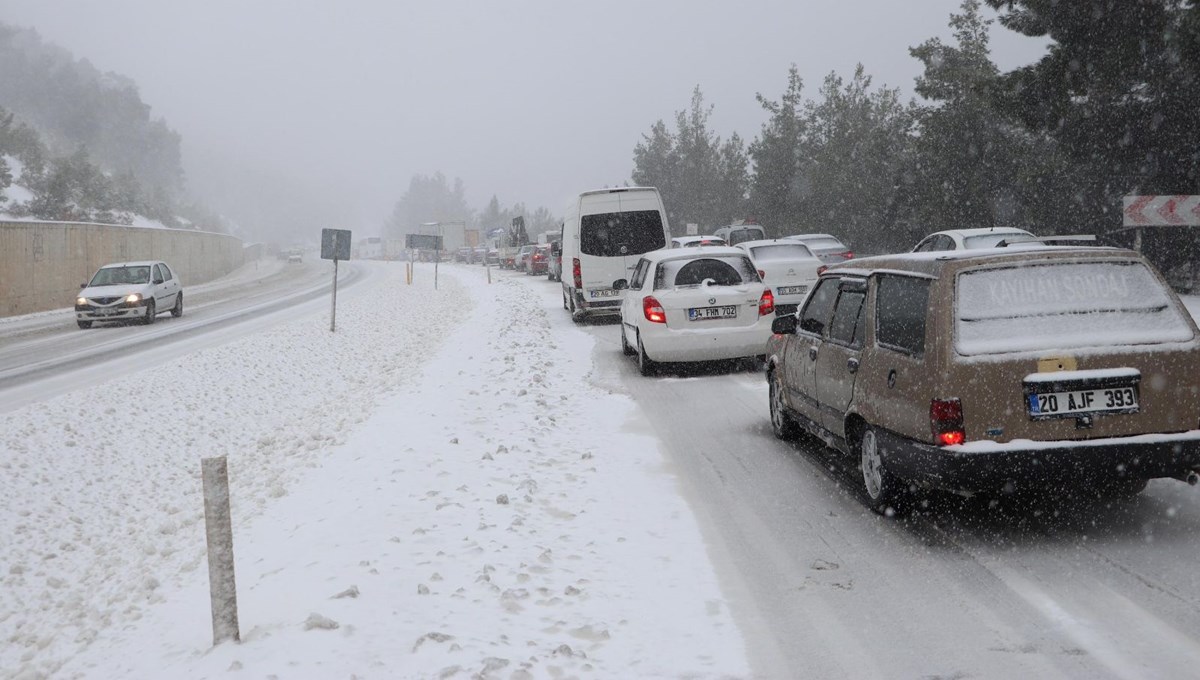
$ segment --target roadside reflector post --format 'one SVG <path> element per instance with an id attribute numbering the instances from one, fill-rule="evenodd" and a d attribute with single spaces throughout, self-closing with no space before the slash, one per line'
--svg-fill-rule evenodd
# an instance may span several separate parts
<path id="1" fill-rule="evenodd" d="M 228 640 L 240 641 L 233 553 L 229 489 L 226 456 L 202 459 L 202 478 L 205 512 L 206 533 L 214 646 Z"/>

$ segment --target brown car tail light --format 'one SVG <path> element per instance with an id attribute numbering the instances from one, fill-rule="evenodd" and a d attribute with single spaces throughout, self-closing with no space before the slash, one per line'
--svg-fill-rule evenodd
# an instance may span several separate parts
<path id="1" fill-rule="evenodd" d="M 775 309 L 775 304 L 771 290 L 769 288 L 764 290 L 760 298 L 758 306 L 759 316 L 764 316 L 773 313 Z"/>
<path id="2" fill-rule="evenodd" d="M 932 435 L 938 445 L 947 446 L 965 443 L 965 434 L 961 401 L 957 399 L 932 399 L 930 407 L 930 422 Z"/>
<path id="3" fill-rule="evenodd" d="M 572 262 L 573 282 L 576 289 L 582 289 L 581 264 L 579 258 L 573 258 Z"/>
<path id="4" fill-rule="evenodd" d="M 647 296 L 643 298 L 643 309 L 645 318 L 652 323 L 666 323 L 665 311 L 657 299 L 652 296 Z"/>
<path id="5" fill-rule="evenodd" d="M 828 268 L 828 266 L 826 265 L 820 265 L 817 270 L 817 275 L 819 276 L 826 272 Z"/>

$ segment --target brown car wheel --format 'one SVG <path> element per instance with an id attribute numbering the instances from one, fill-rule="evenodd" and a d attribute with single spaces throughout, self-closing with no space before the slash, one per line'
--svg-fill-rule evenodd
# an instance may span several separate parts
<path id="1" fill-rule="evenodd" d="M 903 514 L 906 509 L 905 497 L 906 490 L 904 482 L 891 474 L 887 469 L 883 459 L 878 435 L 871 427 L 864 427 L 858 439 L 858 450 L 862 475 L 867 498 L 867 505 L 875 512 L 889 517 Z"/>

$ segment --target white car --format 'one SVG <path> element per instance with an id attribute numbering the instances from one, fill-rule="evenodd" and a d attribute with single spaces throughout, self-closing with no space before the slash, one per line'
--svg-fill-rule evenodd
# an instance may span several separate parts
<path id="1" fill-rule="evenodd" d="M 1002 228 L 979 228 L 946 230 L 932 233 L 923 239 L 913 248 L 911 252 L 932 252 L 970 250 L 995 247 L 1007 238 L 1020 237 L 1034 237 L 1030 232 L 1016 228 L 1000 227 Z"/>
<path id="2" fill-rule="evenodd" d="M 791 239 L 772 239 L 743 242 L 736 246 L 748 251 L 760 277 L 773 290 L 776 315 L 794 313 L 816 281 L 823 262 L 804 244 Z"/>
<path id="3" fill-rule="evenodd" d="M 75 314 L 78 326 L 83 329 L 90 328 L 95 321 L 137 320 L 150 325 L 159 313 L 169 310 L 175 318 L 183 315 L 183 295 L 182 284 L 168 265 L 160 260 L 111 264 L 101 267 L 89 282 L 81 285 L 81 290 L 75 302 Z"/>
<path id="4" fill-rule="evenodd" d="M 636 262 L 630 279 L 614 282 L 625 293 L 620 310 L 623 353 L 637 356 L 640 373 L 644 375 L 655 373 L 658 362 L 695 362 L 763 356 L 774 317 L 774 294 L 762 281 L 746 250 L 733 247 L 665 249 L 646 253 Z"/>
<path id="5" fill-rule="evenodd" d="M 820 259 L 827 265 L 837 264 L 853 258 L 854 254 L 843 242 L 833 235 L 822 233 L 812 233 L 786 236 L 785 238 L 798 241 L 804 244 Z"/>
<path id="6" fill-rule="evenodd" d="M 671 248 L 708 246 L 723 246 L 727 245 L 724 239 L 716 236 L 711 236 L 690 235 L 686 236 L 674 237 L 671 240 Z"/>

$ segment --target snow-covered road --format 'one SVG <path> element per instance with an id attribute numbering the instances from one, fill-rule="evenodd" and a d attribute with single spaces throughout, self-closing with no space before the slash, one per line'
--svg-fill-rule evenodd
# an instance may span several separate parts
<path id="1" fill-rule="evenodd" d="M 240 668 L 244 677 L 749 677 L 749 663 L 694 519 L 666 467 L 650 427 L 628 398 L 590 384 L 592 337 L 537 303 L 528 282 L 504 276 L 489 286 L 480 267 L 443 268 L 440 289 L 433 290 L 430 266 L 419 266 L 413 286 L 406 286 L 400 264 L 363 263 L 378 268 L 368 294 L 338 304 L 338 333 L 329 333 L 327 312 L 311 314 L 147 370 L 130 369 L 107 381 L 0 414 L 0 667 L 6 677 L 171 678 L 223 677 Z M 243 642 L 212 648 L 198 460 L 215 455 L 229 456 Z"/>

